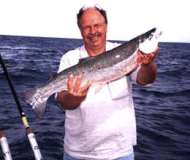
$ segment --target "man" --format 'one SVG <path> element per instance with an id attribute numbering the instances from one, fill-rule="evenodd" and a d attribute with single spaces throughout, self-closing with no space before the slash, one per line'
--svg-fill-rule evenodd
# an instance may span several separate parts
<path id="1" fill-rule="evenodd" d="M 130 160 L 134 159 L 133 147 L 136 143 L 136 128 L 135 115 L 131 89 L 132 87 L 132 81 L 141 85 L 145 85 L 153 82 L 156 77 L 156 66 L 153 62 L 155 55 L 153 53 L 146 55 L 139 52 L 139 62 L 141 62 L 141 66 L 135 71 L 132 74 L 110 83 L 103 86 L 87 81 L 82 75 L 70 75 L 68 78 L 68 90 L 58 93 L 57 100 L 65 111 L 65 126 L 64 149 L 64 160 L 110 160 L 114 159 L 121 160 Z M 119 44 L 106 42 L 107 24 L 108 23 L 105 11 L 97 6 L 92 7 L 81 8 L 77 16 L 78 24 L 83 39 L 84 45 L 63 55 L 60 63 L 59 72 L 78 63 L 80 59 L 88 57 L 96 56 L 117 46 Z"/>

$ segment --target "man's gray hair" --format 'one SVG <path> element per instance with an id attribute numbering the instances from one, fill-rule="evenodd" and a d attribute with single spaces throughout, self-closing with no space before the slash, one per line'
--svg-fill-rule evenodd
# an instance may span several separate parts
<path id="1" fill-rule="evenodd" d="M 107 23 L 108 25 L 107 15 L 106 11 L 98 5 L 94 5 L 94 6 L 87 7 L 85 6 L 80 9 L 77 15 L 77 22 L 79 29 L 80 27 L 80 20 L 82 16 L 86 9 L 87 10 L 89 8 L 94 8 L 104 17 L 106 25 Z"/>

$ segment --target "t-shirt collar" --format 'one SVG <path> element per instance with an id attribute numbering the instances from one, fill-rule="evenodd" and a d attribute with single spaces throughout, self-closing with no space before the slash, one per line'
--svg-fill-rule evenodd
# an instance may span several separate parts
<path id="1" fill-rule="evenodd" d="M 89 57 L 89 56 L 86 50 L 84 45 L 83 45 L 79 48 L 80 52 L 80 58 L 85 58 Z M 106 51 L 107 49 L 107 42 L 106 44 Z"/>

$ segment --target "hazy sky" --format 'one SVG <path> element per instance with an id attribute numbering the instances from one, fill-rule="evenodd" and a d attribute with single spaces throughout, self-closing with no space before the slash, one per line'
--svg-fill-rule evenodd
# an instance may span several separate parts
<path id="1" fill-rule="evenodd" d="M 107 11 L 108 17 L 108 39 L 117 40 L 127 40 L 154 27 L 160 28 L 163 32 L 163 36 L 161 37 L 161 41 L 178 42 L 190 42 L 190 1 L 188 0 L 98 0 L 94 2 L 99 4 Z M 0 0 L 0 35 L 17 35 L 34 36 L 49 37 L 72 38 L 81 38 L 76 23 L 76 14 L 83 5 L 92 0 Z"/>

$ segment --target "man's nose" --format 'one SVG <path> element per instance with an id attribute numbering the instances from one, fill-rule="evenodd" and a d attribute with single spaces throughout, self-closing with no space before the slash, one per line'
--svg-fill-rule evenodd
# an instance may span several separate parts
<path id="1" fill-rule="evenodd" d="M 93 25 L 90 29 L 90 33 L 92 34 L 96 33 L 96 29 Z"/>

